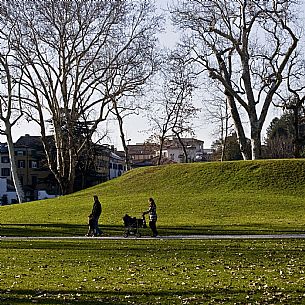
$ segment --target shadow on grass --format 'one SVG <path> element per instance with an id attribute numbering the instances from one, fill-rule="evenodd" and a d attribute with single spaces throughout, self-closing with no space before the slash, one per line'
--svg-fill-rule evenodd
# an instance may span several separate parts
<path id="1" fill-rule="evenodd" d="M 31 236 L 35 237 L 40 236 L 73 236 L 84 235 L 87 230 L 87 225 L 77 225 L 69 224 L 54 223 L 50 224 L 0 224 L 0 236 L 18 236 L 22 237 L 27 236 Z"/>
<path id="2" fill-rule="evenodd" d="M 259 223 L 253 223 L 251 224 L 245 224 L 237 225 L 239 224 L 229 225 L 220 225 L 198 226 L 166 227 L 159 227 L 160 231 L 167 233 L 164 235 L 181 235 L 179 234 L 188 235 L 223 235 L 230 234 L 228 235 L 251 234 L 299 234 L 305 232 L 305 228 L 297 228 L 289 226 L 279 226 L 272 224 L 267 224 L 263 225 Z"/>
<path id="3" fill-rule="evenodd" d="M 181 226 L 177 227 L 171 226 L 158 226 L 160 236 L 176 235 L 221 235 L 228 234 L 232 235 L 245 234 L 299 234 L 305 232 L 305 228 L 300 227 L 296 228 L 282 225 L 280 227 L 273 224 L 264 224 L 266 225 L 252 223 L 254 224 L 230 225 L 188 226 Z M 73 224 L 52 223 L 48 224 L 0 224 L 0 236 L 23 237 L 32 236 L 30 237 L 49 236 L 60 236 L 64 237 L 73 236 L 83 236 L 86 234 L 88 227 L 84 224 Z M 101 225 L 100 228 L 106 236 L 122 236 L 124 232 L 124 226 L 114 225 Z M 151 232 L 149 228 L 145 229 L 140 229 L 141 234 L 144 236 L 149 236 Z"/>
<path id="4" fill-rule="evenodd" d="M 305 299 L 304 293 L 305 289 L 295 290 L 286 290 L 284 292 L 275 288 L 269 291 L 267 298 L 262 291 L 244 289 L 216 288 L 214 289 L 205 289 L 207 290 L 198 289 L 158 291 L 143 292 L 139 291 L 79 291 L 69 290 L 47 291 L 25 290 L 13 290 L 8 292 L 0 291 L 0 300 L 2 305 L 21 304 L 59 304 L 83 305 L 94 304 L 115 304 L 119 305 L 132 303 L 133 304 L 190 304 L 188 303 L 196 304 L 206 302 L 213 302 L 213 304 L 243 304 L 247 299 L 247 303 L 254 301 L 263 301 L 263 304 L 275 304 L 276 302 L 287 304 L 302 304 Z"/>

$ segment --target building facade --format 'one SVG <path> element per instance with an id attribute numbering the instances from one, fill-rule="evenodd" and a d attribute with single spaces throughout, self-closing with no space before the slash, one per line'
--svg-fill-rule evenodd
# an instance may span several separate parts
<path id="1" fill-rule="evenodd" d="M 40 136 L 31 136 L 27 134 L 18 139 L 14 145 L 16 166 L 19 178 L 27 201 L 40 199 L 42 193 L 43 197 L 57 195 L 61 193 L 57 182 L 53 174 L 50 170 L 47 162 L 42 142 Z M 126 171 L 125 159 L 116 155 L 109 145 L 92 145 L 90 151 L 84 151 L 82 156 L 80 157 L 78 166 L 76 168 L 76 175 L 74 191 L 80 190 L 106 181 L 121 175 Z M 10 160 L 6 143 L 0 143 L 0 178 L 5 179 L 7 184 L 6 193 L 14 190 L 11 173 Z M 3 195 L 4 187 L 0 188 L 0 200 Z"/>
<path id="2" fill-rule="evenodd" d="M 192 138 L 181 138 L 182 144 L 180 142 L 178 138 L 174 137 L 166 140 L 163 147 L 162 153 L 162 157 L 170 160 L 175 163 L 196 162 L 199 156 L 204 152 L 204 141 L 199 140 Z M 186 150 L 186 155 L 185 153 Z"/>
<path id="3" fill-rule="evenodd" d="M 148 143 L 138 143 L 134 145 L 128 145 L 128 153 L 132 168 L 133 167 L 135 167 L 150 166 L 155 164 L 155 160 L 157 156 L 157 151 L 158 149 L 156 145 Z"/>

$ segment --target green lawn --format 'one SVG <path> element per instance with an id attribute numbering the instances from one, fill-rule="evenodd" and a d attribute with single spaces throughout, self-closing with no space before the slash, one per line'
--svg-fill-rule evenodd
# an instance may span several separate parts
<path id="1" fill-rule="evenodd" d="M 147 199 L 152 196 L 157 203 L 158 211 L 158 226 L 161 235 L 182 234 L 261 233 L 305 232 L 305 196 L 305 160 L 271 160 L 212 163 L 182 164 L 144 168 L 131 171 L 121 177 L 74 194 L 53 199 L 17 205 L 0 207 L 0 235 L 13 236 L 80 236 L 85 234 L 87 229 L 87 216 L 91 210 L 93 201 L 92 197 L 95 193 L 100 197 L 103 207 L 103 212 L 101 220 L 103 232 L 108 235 L 121 235 L 123 230 L 122 218 L 126 213 L 139 218 L 147 207 Z M 150 234 L 147 229 L 143 234 Z"/>
<path id="2" fill-rule="evenodd" d="M 299 240 L 203 240 L 146 240 L 124 239 L 120 241 L 89 239 L 87 240 L 51 240 L 6 241 L 1 241 L 0 254 L 1 258 L 0 301 L 2 305 L 21 304 L 172 304 L 305 304 L 305 240 Z"/>
<path id="3" fill-rule="evenodd" d="M 129 238 L 120 240 L 98 239 L 25 240 L 18 239 L 0 239 L 0 303 L 5 305 L 23 304 L 161 304 L 305 304 L 305 241 L 300 239 L 282 240 L 203 240 L 139 239 Z M 0 207 L 0 236 L 83 236 L 87 230 L 87 217 L 92 207 L 92 195 L 98 194 L 103 205 L 102 228 L 105 235 L 112 236 L 123 235 L 124 230 L 122 220 L 125 213 L 138 217 L 146 210 L 148 197 L 155 197 L 158 209 L 158 227 L 160 235 L 196 234 L 305 233 L 305 160 L 266 160 L 261 161 L 185 164 L 146 168 L 131 171 L 119 178 L 74 194 L 49 200 Z M 141 234 L 148 235 L 150 229 L 144 229 Z"/>

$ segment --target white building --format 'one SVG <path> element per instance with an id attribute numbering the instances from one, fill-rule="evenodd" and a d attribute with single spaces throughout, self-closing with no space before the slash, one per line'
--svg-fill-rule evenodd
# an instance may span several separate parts
<path id="1" fill-rule="evenodd" d="M 116 154 L 116 153 L 112 151 L 110 152 L 109 169 L 109 179 L 112 179 L 121 176 L 126 170 L 126 166 L 125 159 Z"/>
<path id="2" fill-rule="evenodd" d="M 183 147 L 179 141 L 178 138 L 173 138 L 171 139 L 166 141 L 163 147 L 162 154 L 163 158 L 166 158 L 172 161 L 177 163 L 181 163 L 186 162 L 186 158 Z M 188 162 L 193 162 L 198 161 L 197 155 L 198 156 L 204 153 L 204 141 L 199 140 L 192 138 L 181 138 L 182 142 L 186 151 L 187 159 Z"/>
<path id="3" fill-rule="evenodd" d="M 13 203 L 17 203 L 17 197 L 16 192 L 11 190 L 11 191 L 8 190 L 7 179 L 5 178 L 0 178 L 0 205 L 4 205 Z"/>

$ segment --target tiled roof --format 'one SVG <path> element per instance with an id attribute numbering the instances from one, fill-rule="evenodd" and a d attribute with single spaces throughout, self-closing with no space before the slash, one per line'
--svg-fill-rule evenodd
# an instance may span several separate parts
<path id="1" fill-rule="evenodd" d="M 33 147 L 42 146 L 41 136 L 36 136 L 24 135 L 26 136 L 22 136 L 16 141 L 15 146 L 16 147 Z"/>
<path id="2" fill-rule="evenodd" d="M 155 151 L 155 147 L 154 147 L 151 145 L 139 144 L 141 145 L 128 145 L 128 153 L 129 155 L 140 154 L 153 154 Z"/>

